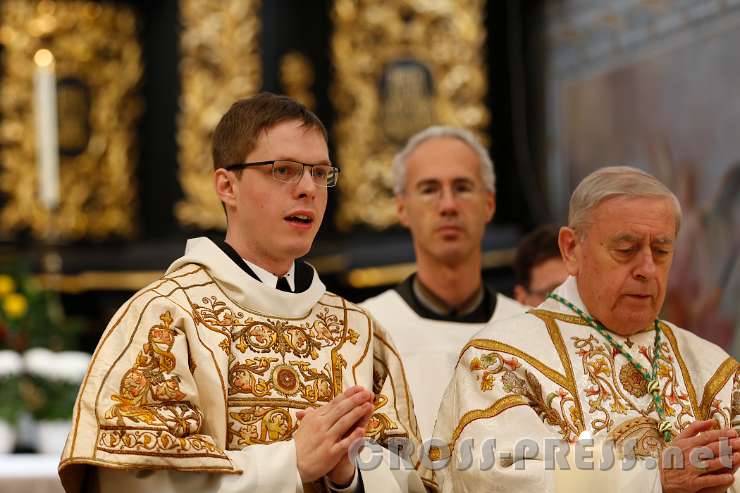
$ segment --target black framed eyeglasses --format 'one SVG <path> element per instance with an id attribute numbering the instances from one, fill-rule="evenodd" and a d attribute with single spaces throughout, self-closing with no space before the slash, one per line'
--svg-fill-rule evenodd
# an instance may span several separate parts
<path id="1" fill-rule="evenodd" d="M 234 171 L 250 167 L 265 166 L 270 165 L 272 168 L 271 173 L 273 178 L 278 181 L 291 183 L 300 181 L 304 173 L 305 167 L 309 167 L 310 175 L 316 185 L 328 188 L 333 187 L 337 184 L 340 169 L 334 166 L 327 164 L 310 164 L 287 160 L 271 160 L 265 161 L 246 163 L 238 163 L 225 166 L 224 169 Z"/>

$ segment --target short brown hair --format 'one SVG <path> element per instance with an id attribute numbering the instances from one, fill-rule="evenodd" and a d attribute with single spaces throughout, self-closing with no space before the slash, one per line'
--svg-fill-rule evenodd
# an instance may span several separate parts
<path id="1" fill-rule="evenodd" d="M 233 164 L 242 162 L 255 147 L 258 139 L 263 132 L 284 121 L 299 120 L 305 128 L 319 131 L 328 142 L 328 134 L 323 124 L 313 112 L 300 103 L 286 96 L 263 92 L 251 97 L 236 101 L 222 117 L 213 133 L 212 140 L 212 153 L 214 170 Z"/>
<path id="2" fill-rule="evenodd" d="M 541 225 L 529 233 L 523 238 L 518 247 L 513 265 L 516 277 L 516 283 L 528 290 L 530 287 L 532 270 L 552 258 L 561 258 L 561 254 L 558 243 L 559 228 L 556 228 L 550 225 Z"/>

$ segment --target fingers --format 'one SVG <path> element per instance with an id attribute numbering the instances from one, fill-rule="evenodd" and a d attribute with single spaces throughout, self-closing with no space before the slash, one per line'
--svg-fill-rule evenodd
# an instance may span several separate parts
<path id="1" fill-rule="evenodd" d="M 708 445 L 714 442 L 718 442 L 721 438 L 734 439 L 738 437 L 736 430 L 732 428 L 727 428 L 727 429 L 704 431 L 692 437 L 687 440 L 691 448 L 693 448 Z"/>
<path id="2" fill-rule="evenodd" d="M 705 431 L 712 429 L 715 425 L 716 421 L 711 419 L 710 420 L 696 421 L 692 423 L 683 430 L 676 438 L 676 440 L 680 439 L 684 439 L 693 437 L 699 434 L 700 432 Z"/>
<path id="3" fill-rule="evenodd" d="M 326 405 L 323 409 L 323 414 L 331 423 L 335 423 L 343 416 L 355 408 L 367 402 L 372 402 L 372 394 L 363 388 L 355 386 L 349 389 Z"/>
<path id="4" fill-rule="evenodd" d="M 352 409 L 333 424 L 328 432 L 338 439 L 345 436 L 355 424 L 367 419 L 373 412 L 373 405 L 367 402 Z"/>
<path id="5" fill-rule="evenodd" d="M 707 474 L 697 477 L 694 483 L 699 490 L 707 488 L 728 487 L 732 485 L 734 481 L 734 475 L 728 472 L 727 473 L 717 474 Z"/>
<path id="6" fill-rule="evenodd" d="M 363 439 L 365 432 L 365 428 L 356 428 L 350 435 L 337 442 L 332 449 L 332 454 L 336 454 L 338 456 L 346 454 L 352 445 L 357 441 Z"/>
<path id="7" fill-rule="evenodd" d="M 730 456 L 718 457 L 714 459 L 708 460 L 704 463 L 704 467 L 699 470 L 705 473 L 713 473 L 717 471 L 730 471 L 736 464 L 740 464 L 740 452 L 735 452 Z M 729 463 L 731 467 L 727 467 Z"/>

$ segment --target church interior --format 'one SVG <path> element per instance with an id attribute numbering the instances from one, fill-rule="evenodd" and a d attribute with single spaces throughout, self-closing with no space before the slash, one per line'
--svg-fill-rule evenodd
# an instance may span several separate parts
<path id="1" fill-rule="evenodd" d="M 601 166 L 629 165 L 651 172 L 672 190 L 681 202 L 683 215 L 663 316 L 723 348 L 735 357 L 740 356 L 740 98 L 740 2 L 734 0 L 386 0 L 382 2 L 350 0 L 3 0 L 0 4 L 0 349 L 9 367 L 22 358 L 24 369 L 7 371 L 22 382 L 17 391 L 0 376 L 0 424 L 11 420 L 13 441 L 0 457 L 0 491 L 12 483 L 20 458 L 40 453 L 38 417 L 65 419 L 74 401 L 76 382 L 71 393 L 30 370 L 34 359 L 22 356 L 32 349 L 41 368 L 56 368 L 53 356 L 63 350 L 82 359 L 82 374 L 109 320 L 126 300 L 163 274 L 169 264 L 182 255 L 187 238 L 223 238 L 227 217 L 213 190 L 210 138 L 217 123 L 233 101 L 265 91 L 287 95 L 311 109 L 328 128 L 330 159 L 341 171 L 337 187 L 331 189 L 322 226 L 305 261 L 312 264 L 329 290 L 357 303 L 397 285 L 415 271 L 413 237 L 398 223 L 391 171 L 392 158 L 412 135 L 434 124 L 466 128 L 484 143 L 494 163 L 496 176 L 495 211 L 481 242 L 483 281 L 496 291 L 511 296 L 516 282 L 513 264 L 520 240 L 539 225 L 565 226 L 570 194 L 582 178 Z M 60 449 L 52 449 L 54 476 Z M 57 483 L 38 491 L 62 491 Z"/>

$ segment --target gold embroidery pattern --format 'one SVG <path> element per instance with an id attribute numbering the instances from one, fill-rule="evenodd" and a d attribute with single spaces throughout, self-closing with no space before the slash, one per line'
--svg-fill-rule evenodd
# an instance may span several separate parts
<path id="1" fill-rule="evenodd" d="M 581 430 L 579 415 L 573 395 L 562 387 L 545 395 L 542 386 L 533 373 L 523 367 L 516 357 L 507 358 L 497 352 L 489 352 L 473 358 L 470 363 L 470 371 L 474 373 L 481 372 L 476 376 L 482 392 L 496 390 L 508 396 L 517 395 L 526 398 L 530 406 L 546 424 L 558 428 L 561 435 L 565 440 L 572 441 L 576 439 Z M 523 378 L 517 374 L 523 374 Z"/>
<path id="2" fill-rule="evenodd" d="M 229 416 L 235 421 L 230 421 L 231 426 L 229 426 L 227 441 L 231 450 L 239 450 L 247 446 L 255 444 L 267 444 L 290 439 L 297 426 L 297 421 L 294 425 L 293 418 L 287 409 L 277 408 L 270 406 L 247 406 L 236 412 L 229 412 Z"/>
<path id="3" fill-rule="evenodd" d="M 731 403 L 723 408 L 721 405 L 721 400 L 717 399 L 717 395 L 725 386 L 734 375 L 733 392 L 737 389 L 737 374 L 739 366 L 738 362 L 734 358 L 729 357 L 722 363 L 709 380 L 705 386 L 700 409 L 700 419 L 707 419 L 714 418 L 724 427 L 729 427 L 732 421 L 732 416 L 733 412 L 731 406 L 735 403 Z"/>
<path id="4" fill-rule="evenodd" d="M 657 458 L 661 450 L 665 447 L 665 443 L 658 430 L 658 421 L 653 418 L 641 416 L 627 420 L 615 427 L 608 435 L 608 439 L 614 442 L 618 458 L 621 459 L 627 456 L 632 456 L 638 459 L 652 457 Z M 634 447 L 626 452 L 623 448 L 630 444 L 630 440 L 634 440 Z"/>
<path id="5" fill-rule="evenodd" d="M 97 449 L 105 452 L 119 454 L 154 455 L 161 457 L 209 457 L 226 458 L 225 454 L 218 449 L 209 436 L 196 434 L 183 437 L 176 436 L 164 430 L 142 429 L 130 429 L 101 426 Z"/>
<path id="6" fill-rule="evenodd" d="M 626 362 L 617 372 L 616 352 L 597 340 L 592 334 L 585 338 L 572 337 L 577 356 L 580 356 L 584 374 L 588 376 L 591 386 L 584 389 L 589 406 L 589 414 L 597 416 L 591 419 L 591 426 L 594 431 L 611 430 L 615 423 L 613 415 L 627 415 L 629 410 L 635 411 L 646 417 L 655 410 L 655 404 L 648 396 L 647 383 L 639 372 L 630 364 Z M 680 430 L 687 426 L 693 418 L 688 394 L 681 390 L 674 366 L 674 360 L 668 344 L 664 343 L 661 347 L 662 358 L 659 362 L 658 375 L 661 387 L 661 395 L 667 416 L 673 417 L 674 427 Z M 638 351 L 651 367 L 653 359 L 652 348 L 639 345 Z M 629 398 L 622 390 L 635 397 L 637 401 Z"/>
<path id="7" fill-rule="evenodd" d="M 462 433 L 465 427 L 474 421 L 481 419 L 486 419 L 494 417 L 506 410 L 518 406 L 526 406 L 528 403 L 526 399 L 519 395 L 508 395 L 496 401 L 488 408 L 484 410 L 475 410 L 467 412 L 461 419 L 453 432 L 451 441 L 448 446 L 449 450 L 446 454 L 451 454 L 454 449 L 454 445 Z M 436 451 L 430 450 L 430 457 L 441 456 L 444 451 Z M 444 455 L 446 458 L 448 455 Z M 432 460 L 438 460 L 433 458 Z"/>
<path id="8" fill-rule="evenodd" d="M 386 444 L 389 437 L 388 431 L 398 429 L 398 427 L 388 415 L 377 411 L 385 406 L 388 401 L 388 397 L 383 394 L 376 393 L 373 404 L 374 408 L 374 412 L 371 416 L 367 424 L 365 436 L 374 440 L 383 445 Z M 392 435 L 395 437 L 406 437 L 406 433 Z"/>
<path id="9" fill-rule="evenodd" d="M 619 380 L 625 390 L 635 397 L 640 398 L 648 394 L 648 383 L 640 372 L 633 365 L 628 362 L 622 366 L 619 372 Z"/>
<path id="10" fill-rule="evenodd" d="M 731 426 L 736 428 L 740 427 L 740 367 L 734 372 L 733 384 L 733 388 L 731 398 Z"/>
<path id="11" fill-rule="evenodd" d="M 177 437 L 183 437 L 197 433 L 201 429 L 202 415 L 199 409 L 187 401 L 182 401 L 186 396 L 180 389 L 179 384 L 180 380 L 179 376 L 170 374 L 176 366 L 176 358 L 171 352 L 177 333 L 172 327 L 173 318 L 167 310 L 159 318 L 163 323 L 152 326 L 148 333 L 148 341 L 137 356 L 135 364 L 122 377 L 118 394 L 113 395 L 111 399 L 116 402 L 105 414 L 105 418 L 111 420 L 115 419 L 118 426 L 122 427 L 132 423 L 154 426 L 158 429 L 165 429 Z"/>
<path id="12" fill-rule="evenodd" d="M 357 344 L 360 334 L 350 327 L 329 306 L 314 312 L 305 320 L 274 319 L 254 313 L 244 313 L 213 296 L 201 298 L 201 304 L 192 303 L 193 318 L 211 330 L 226 336 L 219 346 L 228 354 L 228 405 L 227 442 L 230 448 L 236 450 L 254 444 L 266 444 L 290 439 L 298 425 L 289 408 L 304 408 L 331 401 L 341 389 L 342 371 L 348 364 L 337 350 L 343 343 Z M 312 361 L 328 361 L 321 367 L 312 366 Z"/>

